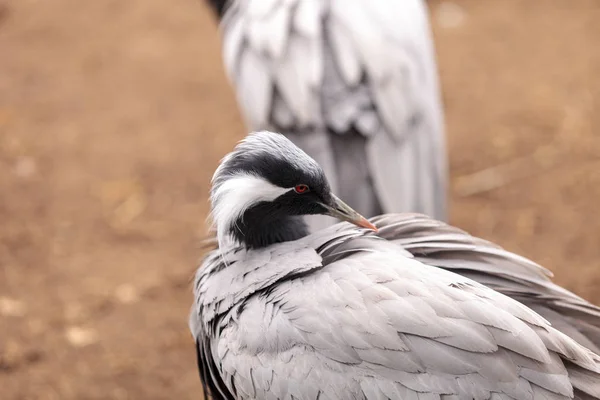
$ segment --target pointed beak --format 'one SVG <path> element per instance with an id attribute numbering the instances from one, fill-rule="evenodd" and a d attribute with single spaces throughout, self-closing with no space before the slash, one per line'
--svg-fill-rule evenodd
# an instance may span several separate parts
<path id="1" fill-rule="evenodd" d="M 330 205 L 322 204 L 327 210 L 327 214 L 337 219 L 349 222 L 357 226 L 372 230 L 376 232 L 379 230 L 364 217 L 350 207 L 335 195 L 332 195 L 333 202 Z"/>

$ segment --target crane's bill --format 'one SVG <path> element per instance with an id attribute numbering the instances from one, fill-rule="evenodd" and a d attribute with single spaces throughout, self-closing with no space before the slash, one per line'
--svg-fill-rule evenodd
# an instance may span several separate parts
<path id="1" fill-rule="evenodd" d="M 332 194 L 333 201 L 331 205 L 322 204 L 328 211 L 328 215 L 341 220 L 349 222 L 357 226 L 372 230 L 377 232 L 377 227 L 375 226 L 364 217 L 357 212 L 349 206 L 336 196 Z"/>

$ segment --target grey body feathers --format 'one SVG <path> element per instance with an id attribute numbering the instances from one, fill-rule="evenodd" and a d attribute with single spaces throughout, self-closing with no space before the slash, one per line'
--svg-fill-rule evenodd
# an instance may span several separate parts
<path id="1" fill-rule="evenodd" d="M 550 282 L 548 272 L 531 262 L 449 226 L 420 215 L 384 215 L 373 220 L 380 229 L 378 236 L 342 223 L 295 241 L 277 244 L 260 250 L 223 249 L 212 252 L 198 271 L 195 283 L 195 301 L 189 324 L 198 344 L 200 363 L 205 366 L 203 375 L 216 398 L 253 399 L 571 399 L 600 399 L 600 357 L 552 327 L 546 319 L 501 292 L 530 305 L 544 304 L 544 309 L 566 318 L 573 317 L 597 328 L 599 309 Z M 496 292 L 468 277 L 495 285 Z M 587 337 L 596 344 L 598 337 Z"/>

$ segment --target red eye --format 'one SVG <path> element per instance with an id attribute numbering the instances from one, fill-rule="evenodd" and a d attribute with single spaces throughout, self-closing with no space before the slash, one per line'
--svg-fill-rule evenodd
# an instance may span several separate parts
<path id="1" fill-rule="evenodd" d="M 294 187 L 294 191 L 299 194 L 305 193 L 309 191 L 309 187 L 307 185 L 303 184 L 299 184 Z"/>

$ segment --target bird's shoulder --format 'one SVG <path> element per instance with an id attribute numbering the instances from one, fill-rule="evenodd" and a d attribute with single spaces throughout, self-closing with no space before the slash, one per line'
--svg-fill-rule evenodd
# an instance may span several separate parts
<path id="1" fill-rule="evenodd" d="M 326 398 L 382 397 L 405 398 L 422 390 L 478 398 L 500 393 L 524 399 L 536 391 L 548 390 L 569 397 L 573 390 L 558 352 L 548 350 L 548 342 L 579 351 L 576 357 L 586 357 L 585 353 L 570 341 L 555 333 L 541 317 L 515 302 L 463 277 L 424 265 L 390 248 L 386 251 L 375 238 L 353 238 L 343 243 L 359 242 L 360 251 L 352 252 L 352 246 L 342 246 L 350 255 L 336 259 L 311 273 L 280 282 L 269 289 L 248 298 L 236 312 L 235 322 L 226 325 L 214 342 L 221 361 L 224 379 L 251 399 L 272 390 L 277 399 L 292 395 L 298 398 L 319 398 L 320 393 Z M 377 244 L 377 252 L 366 248 L 371 241 Z M 327 257 L 339 257 L 333 250 Z"/>

